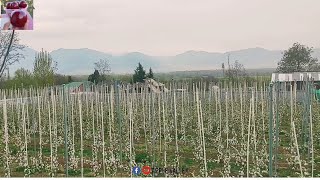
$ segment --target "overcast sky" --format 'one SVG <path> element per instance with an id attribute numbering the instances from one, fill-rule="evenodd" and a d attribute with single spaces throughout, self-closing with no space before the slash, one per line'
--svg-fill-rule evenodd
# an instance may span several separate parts
<path id="1" fill-rule="evenodd" d="M 115 54 L 137 51 L 151 55 L 174 55 L 190 50 L 199 50 L 213 52 L 223 52 L 248 48 L 260 47 L 273 50 L 286 49 L 296 41 L 314 47 L 320 47 L 320 0 L 315 0 L 34 0 L 35 7 L 34 18 L 34 32 L 20 32 L 21 39 L 24 43 L 37 50 L 43 48 L 50 51 L 60 48 L 88 48 Z"/>

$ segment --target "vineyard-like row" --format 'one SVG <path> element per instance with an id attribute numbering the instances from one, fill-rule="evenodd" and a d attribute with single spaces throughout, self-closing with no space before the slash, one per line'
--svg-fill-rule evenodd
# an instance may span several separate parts
<path id="1" fill-rule="evenodd" d="M 307 88 L 300 92 L 302 100 L 297 100 L 299 92 L 294 88 L 289 91 L 278 91 L 276 84 L 271 87 L 260 84 L 249 88 L 244 83 L 216 88 L 207 88 L 201 84 L 187 85 L 171 85 L 170 92 L 156 93 L 149 92 L 147 88 L 140 90 L 136 88 L 113 86 L 94 86 L 94 92 L 70 94 L 67 89 L 30 89 L 1 91 L 1 134 L 2 138 L 1 142 L 0 171 L 1 176 L 14 177 L 62 177 L 66 175 L 76 177 L 127 177 L 134 176 L 131 171 L 132 167 L 147 165 L 160 168 L 173 167 L 186 170 L 182 173 L 176 174 L 153 174 L 149 176 L 166 177 L 266 177 L 270 176 L 287 177 L 302 177 L 320 176 L 320 146 L 319 142 L 320 134 L 320 111 L 319 104 Z"/>

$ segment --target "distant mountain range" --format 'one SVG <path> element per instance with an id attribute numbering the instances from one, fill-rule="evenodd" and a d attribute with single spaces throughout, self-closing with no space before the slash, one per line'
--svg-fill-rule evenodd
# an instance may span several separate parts
<path id="1" fill-rule="evenodd" d="M 103 58 L 108 59 L 113 73 L 120 74 L 133 73 L 139 61 L 148 70 L 150 66 L 156 73 L 158 72 L 165 73 L 163 72 L 186 71 L 211 70 L 221 69 L 222 62 L 223 63 L 227 64 L 228 55 L 230 55 L 230 64 L 237 60 L 244 65 L 246 69 L 276 68 L 278 62 L 282 56 L 282 51 L 278 50 L 269 50 L 261 48 L 252 48 L 236 51 L 232 51 L 224 53 L 217 53 L 201 51 L 188 51 L 184 53 L 173 56 L 150 56 L 137 52 L 128 53 L 123 55 L 114 55 L 85 48 L 82 49 L 58 49 L 51 52 L 51 56 L 58 64 L 58 73 L 69 75 L 86 75 L 91 74 L 94 70 L 94 63 Z M 30 48 L 26 48 L 22 53 L 25 55 L 25 59 L 24 59 L 10 67 L 10 74 L 13 74 L 17 69 L 23 67 L 32 71 L 35 54 L 38 52 Z M 314 49 L 313 55 L 319 59 L 320 59 L 320 49 Z"/>

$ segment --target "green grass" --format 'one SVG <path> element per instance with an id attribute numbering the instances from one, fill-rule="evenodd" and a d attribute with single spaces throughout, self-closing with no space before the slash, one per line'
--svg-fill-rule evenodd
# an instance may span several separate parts
<path id="1" fill-rule="evenodd" d="M 81 171 L 79 168 L 78 170 L 68 169 L 68 175 L 72 177 L 80 177 L 81 175 Z M 92 172 L 91 169 L 85 168 L 83 170 L 84 176 L 89 177 L 87 175 L 91 173 Z"/>
<path id="2" fill-rule="evenodd" d="M 24 173 L 25 167 L 24 167 L 18 166 L 20 167 L 16 167 L 15 170 L 16 172 L 20 172 Z"/>
<path id="3" fill-rule="evenodd" d="M 137 153 L 135 157 L 135 161 L 136 163 L 140 163 L 151 162 L 151 160 L 150 156 L 146 153 Z"/>
<path id="4" fill-rule="evenodd" d="M 241 166 L 238 165 L 234 163 L 230 163 L 231 167 L 231 171 L 235 172 L 239 172 L 241 170 Z"/>
<path id="5" fill-rule="evenodd" d="M 194 164 L 194 160 L 192 159 L 188 158 L 184 160 L 184 163 L 188 166 L 192 166 Z"/>
<path id="6" fill-rule="evenodd" d="M 219 163 L 213 162 L 207 162 L 207 167 L 208 171 L 214 170 L 219 168 L 223 167 L 223 165 Z"/>
<path id="7" fill-rule="evenodd" d="M 288 176 L 293 177 L 297 175 L 294 175 L 294 174 L 293 170 L 289 169 L 280 169 L 282 170 L 278 170 L 278 172 L 277 172 L 279 177 L 290 177 Z"/>

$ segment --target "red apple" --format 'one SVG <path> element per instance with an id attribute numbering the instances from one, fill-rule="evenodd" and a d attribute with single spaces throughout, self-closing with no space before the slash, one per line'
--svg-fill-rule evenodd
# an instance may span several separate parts
<path id="1" fill-rule="evenodd" d="M 11 9 L 19 9 L 19 4 L 16 2 L 12 2 L 11 5 Z"/>
<path id="2" fill-rule="evenodd" d="M 12 12 L 11 17 L 11 24 L 16 27 L 20 27 L 20 28 L 24 27 L 27 21 L 27 15 L 25 11 L 19 10 L 15 10 L 17 11 Z"/>
<path id="3" fill-rule="evenodd" d="M 6 5 L 6 9 L 13 9 L 11 8 L 12 4 L 11 1 L 10 3 L 9 1 Z"/>
<path id="4" fill-rule="evenodd" d="M 27 8 L 28 5 L 26 1 L 20 1 L 19 6 L 21 8 Z"/>

